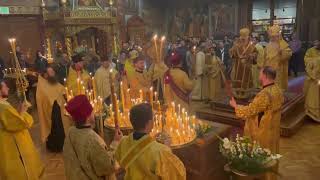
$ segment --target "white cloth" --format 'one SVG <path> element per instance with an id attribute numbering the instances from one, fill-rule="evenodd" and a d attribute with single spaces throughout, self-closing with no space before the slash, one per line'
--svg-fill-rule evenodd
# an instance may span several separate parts
<path id="1" fill-rule="evenodd" d="M 201 51 L 199 51 L 196 55 L 196 62 L 195 73 L 196 77 L 194 91 L 193 89 L 192 95 L 192 99 L 195 100 L 202 100 L 203 97 L 202 92 L 202 76 L 204 72 L 205 64 L 205 53 Z"/>

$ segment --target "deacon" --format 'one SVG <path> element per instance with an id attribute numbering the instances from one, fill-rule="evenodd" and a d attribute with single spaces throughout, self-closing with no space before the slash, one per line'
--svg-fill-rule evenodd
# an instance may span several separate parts
<path id="1" fill-rule="evenodd" d="M 269 149 L 273 153 L 279 153 L 280 126 L 281 114 L 281 107 L 284 101 L 282 90 L 275 83 L 276 76 L 276 72 L 271 66 L 266 66 L 261 69 L 259 79 L 263 88 L 256 96 L 251 103 L 247 106 L 238 105 L 235 99 L 233 97 L 230 101 L 230 105 L 235 109 L 235 115 L 239 118 L 245 120 L 244 135 L 249 137 L 253 140 L 257 141 L 261 146 L 261 147 Z M 277 176 L 272 173 L 267 173 L 265 179 L 270 180 L 276 180 Z"/>
<path id="2" fill-rule="evenodd" d="M 194 86 L 194 81 L 190 80 L 186 72 L 182 70 L 182 65 L 181 58 L 180 54 L 176 53 L 174 53 L 169 57 L 169 61 L 171 64 L 171 68 L 167 71 L 166 72 L 164 76 L 165 90 L 165 101 L 168 103 L 175 102 L 177 105 L 180 104 L 182 108 L 185 108 L 187 112 L 189 110 L 190 100 L 190 96 Z"/>
<path id="3" fill-rule="evenodd" d="M 132 97 L 134 98 L 138 98 L 139 96 L 139 91 L 142 90 L 143 94 L 145 94 L 153 84 L 153 82 L 161 77 L 161 79 L 168 68 L 167 67 L 162 61 L 159 63 L 153 63 L 147 71 L 145 68 L 145 61 L 144 57 L 140 55 L 133 60 L 135 70 L 131 75 L 127 74 L 127 76 L 128 84 L 131 90 Z"/>
<path id="4" fill-rule="evenodd" d="M 192 99 L 195 100 L 203 100 L 204 96 L 203 95 L 203 87 L 202 87 L 204 72 L 205 62 L 204 43 L 203 43 L 199 46 L 199 50 L 196 55 L 195 68 L 195 86 L 192 93 Z"/>
<path id="5" fill-rule="evenodd" d="M 64 96 L 65 90 L 64 86 L 59 83 L 55 72 L 52 67 L 47 67 L 44 73 L 38 76 L 38 81 L 36 93 L 36 98 L 37 104 L 38 114 L 40 125 L 40 129 L 41 141 L 46 144 L 47 149 L 53 152 L 62 152 L 63 148 L 64 140 L 69 128 L 72 124 L 68 117 L 64 113 L 64 106 L 66 102 Z"/>
<path id="6" fill-rule="evenodd" d="M 247 28 L 242 28 L 240 31 L 240 37 L 238 42 L 234 44 L 232 48 L 230 50 L 230 55 L 233 60 L 233 65 L 231 74 L 231 78 L 233 83 L 233 87 L 240 90 L 241 91 L 245 91 L 250 88 L 252 88 L 252 75 L 251 71 L 252 65 L 257 63 L 256 62 L 257 52 L 255 46 L 251 41 L 250 43 L 250 30 Z"/>
<path id="7" fill-rule="evenodd" d="M 72 91 L 73 95 L 76 95 L 83 94 L 86 92 L 83 92 L 83 87 L 87 88 L 90 82 L 90 77 L 87 71 L 85 70 L 84 69 L 83 59 L 82 55 L 78 54 L 77 54 L 73 56 L 72 59 L 73 64 L 70 66 L 69 71 L 69 75 L 68 73 L 66 84 L 69 91 Z"/>
<path id="8" fill-rule="evenodd" d="M 68 102 L 66 109 L 71 116 L 75 123 L 75 126 L 71 127 L 67 136 L 65 142 L 63 153 L 64 163 L 66 175 L 67 180 L 115 180 L 115 176 L 114 175 L 115 169 L 114 150 L 116 147 L 117 142 L 121 139 L 122 135 L 120 130 L 116 130 L 114 137 L 114 142 L 111 143 L 110 147 L 106 145 L 102 138 L 92 129 L 95 122 L 93 109 L 89 101 L 85 95 L 76 96 Z"/>
<path id="9" fill-rule="evenodd" d="M 130 121 L 134 129 L 133 133 L 128 136 L 122 138 L 120 142 L 116 151 L 115 156 L 120 165 L 126 172 L 124 180 L 136 180 L 140 179 L 157 180 L 186 180 L 186 171 L 184 166 L 180 159 L 173 154 L 168 146 L 159 143 L 154 140 L 149 134 L 153 127 L 153 114 L 151 105 L 146 103 L 142 103 L 135 106 L 130 110 Z"/>
<path id="10" fill-rule="evenodd" d="M 107 57 L 102 57 L 101 60 L 101 65 L 96 72 L 94 78 L 95 76 L 96 90 L 97 96 L 99 96 L 102 98 L 103 98 L 105 104 L 108 105 L 111 103 L 111 96 L 110 75 L 114 76 L 112 77 L 116 76 L 117 72 L 116 69 L 112 68 L 111 63 L 111 57 L 109 56 Z"/>
<path id="11" fill-rule="evenodd" d="M 42 174 L 43 170 L 43 165 L 40 159 L 38 152 L 35 147 L 32 140 L 28 130 L 30 129 L 33 124 L 33 119 L 31 115 L 27 113 L 27 106 L 24 102 L 20 104 L 17 110 L 12 106 L 9 103 L 6 99 L 7 99 L 9 93 L 9 89 L 4 81 L 0 79 L 0 143 L 1 141 L 0 150 L 0 180 L 38 180 Z"/>
<path id="12" fill-rule="evenodd" d="M 292 54 L 292 51 L 286 41 L 282 39 L 280 27 L 277 25 L 273 25 L 275 26 L 270 27 L 268 31 L 270 41 L 266 47 L 265 50 L 265 61 L 264 65 L 266 66 L 270 66 L 277 71 L 277 75 L 276 83 L 282 90 L 286 90 L 288 87 L 288 62 Z"/>
<path id="13" fill-rule="evenodd" d="M 320 41 L 316 40 L 314 43 L 314 47 L 310 48 L 306 53 L 305 58 L 306 73 L 307 75 L 305 81 L 305 91 L 306 97 L 305 104 L 306 114 L 314 120 L 318 122 L 320 122 Z"/>

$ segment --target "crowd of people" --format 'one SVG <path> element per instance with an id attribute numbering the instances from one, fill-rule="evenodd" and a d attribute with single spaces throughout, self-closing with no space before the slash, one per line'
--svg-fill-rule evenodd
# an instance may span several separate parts
<path id="1" fill-rule="evenodd" d="M 190 107 L 191 100 L 204 101 L 211 101 L 220 96 L 228 80 L 233 81 L 232 87 L 240 92 L 234 96 L 242 97 L 248 88 L 262 88 L 249 106 L 238 105 L 236 98 L 231 98 L 230 106 L 234 108 L 237 117 L 246 120 L 244 133 L 275 153 L 279 151 L 280 109 L 284 100 L 283 91 L 288 87 L 288 71 L 292 70 L 297 75 L 297 63 L 301 57 L 301 43 L 294 35 L 288 44 L 281 36 L 279 27 L 273 25 L 268 32 L 270 42 L 266 42 L 264 36 L 256 37 L 251 36 L 248 28 L 241 29 L 239 35 L 232 40 L 225 36 L 223 40 L 191 38 L 178 38 L 174 41 L 169 42 L 164 46 L 163 57 L 160 61 L 155 60 L 152 44 L 138 45 L 133 42 L 123 43 L 122 47 L 118 56 L 114 57 L 110 55 L 98 55 L 84 44 L 76 49 L 77 53 L 70 58 L 65 53 L 58 59 L 54 59 L 54 63 L 49 64 L 44 56 L 38 50 L 34 67 L 38 74 L 37 81 L 36 101 L 40 127 L 41 140 L 51 152 L 63 152 L 67 179 L 114 179 L 125 174 L 124 179 L 186 179 L 186 169 L 178 157 L 173 154 L 168 146 L 159 143 L 152 139 L 149 134 L 153 127 L 153 118 L 152 105 L 145 103 L 135 105 L 130 111 L 130 121 L 133 127 L 133 133 L 124 138 L 119 128 L 115 130 L 113 141 L 109 146 L 93 129 L 95 122 L 93 107 L 89 100 L 79 89 L 79 81 L 83 86 L 96 90 L 96 95 L 102 98 L 105 104 L 109 105 L 111 101 L 111 83 L 115 83 L 118 89 L 121 81 L 131 93 L 131 97 L 138 97 L 141 91 L 146 93 L 152 86 L 158 92 L 163 103 L 175 102 L 188 111 Z M 23 101 L 17 110 L 6 100 L 9 90 L 5 81 L 1 80 L 0 89 L 0 140 L 6 144 L 6 148 L 0 148 L 0 152 L 4 157 L 0 164 L 0 179 L 37 179 L 43 171 L 43 166 L 28 131 L 32 125 L 33 119 L 27 112 L 27 106 Z M 316 41 L 313 48 L 309 49 L 306 54 L 305 59 L 307 78 L 306 96 L 306 112 L 313 118 L 319 120 L 320 116 L 319 98 L 319 94 L 320 42 Z M 23 53 L 17 48 L 17 55 L 22 67 L 28 67 L 23 61 Z M 66 88 L 75 96 L 67 102 Z M 70 116 L 65 116 L 65 109 Z M 273 180 L 273 175 L 267 174 Z M 4 66 L 1 62 L 0 67 Z"/>

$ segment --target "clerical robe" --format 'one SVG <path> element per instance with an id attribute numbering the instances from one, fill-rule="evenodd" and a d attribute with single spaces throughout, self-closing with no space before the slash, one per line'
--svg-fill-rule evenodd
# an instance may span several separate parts
<path id="1" fill-rule="evenodd" d="M 101 137 L 97 134 L 89 127 L 80 127 L 82 128 L 71 127 L 65 141 L 63 155 L 65 171 L 67 180 L 115 180 L 114 174 L 115 170 L 114 149 L 107 146 Z"/>
<path id="2" fill-rule="evenodd" d="M 133 62 L 133 59 L 129 58 L 128 57 L 125 61 L 125 65 L 124 68 L 127 76 L 131 76 L 134 72 L 135 70 Z"/>
<path id="3" fill-rule="evenodd" d="M 144 93 L 145 94 L 149 89 L 152 85 L 154 80 L 156 80 L 163 77 L 164 72 L 168 69 L 166 65 L 163 63 L 158 63 L 156 64 L 152 64 L 150 68 L 141 72 L 137 70 L 134 71 L 131 75 L 127 75 L 127 79 L 131 94 L 131 98 L 139 98 L 139 92 L 141 89 Z"/>
<path id="4" fill-rule="evenodd" d="M 8 102 L 4 100 L 0 100 L 0 166 L 0 180 L 38 180 L 43 172 L 43 165 L 40 159 L 38 152 L 35 147 L 32 140 L 28 130 L 33 124 L 33 119 L 31 115 L 26 112 L 19 114 Z"/>
<path id="5" fill-rule="evenodd" d="M 221 60 L 216 56 L 212 56 L 210 62 L 206 65 L 208 77 L 208 96 L 209 100 L 213 100 L 217 98 L 221 93 L 222 88 L 221 87 L 221 80 L 223 71 L 222 69 L 223 65 Z"/>
<path id="6" fill-rule="evenodd" d="M 83 71 L 78 72 L 71 66 L 70 65 L 69 72 L 69 73 L 67 77 L 66 84 L 68 88 L 69 91 L 72 90 L 73 95 L 80 95 L 79 90 L 81 90 L 83 85 L 86 89 L 91 78 L 90 77 L 90 76 L 86 70 L 81 70 Z M 77 79 L 79 79 L 80 83 L 82 80 L 83 84 L 82 85 L 81 83 L 79 87 L 78 84 Z M 82 91 L 82 94 L 86 93 Z"/>
<path id="7" fill-rule="evenodd" d="M 305 81 L 305 88 L 304 90 L 306 98 L 305 101 L 305 106 L 306 114 L 312 118 L 314 120 L 320 122 L 320 50 L 317 49 L 313 47 L 306 52 L 305 59 L 306 73 L 307 75 Z"/>
<path id="8" fill-rule="evenodd" d="M 275 46 L 273 43 L 270 43 L 266 46 L 265 51 L 265 61 L 264 65 L 266 66 L 270 66 L 274 69 L 275 69 L 277 73 L 276 82 L 282 90 L 286 90 L 288 87 L 288 61 L 289 61 L 292 54 L 292 51 L 289 46 L 288 43 L 283 40 L 280 40 L 278 45 Z"/>
<path id="9" fill-rule="evenodd" d="M 253 64 L 252 66 L 252 70 L 253 86 L 255 88 L 259 88 L 260 86 L 259 78 L 260 70 L 263 66 L 264 62 L 264 49 L 262 45 L 260 44 L 256 44 L 255 47 L 257 51 L 257 64 Z"/>
<path id="10" fill-rule="evenodd" d="M 264 87 L 256 96 L 251 103 L 247 106 L 238 105 L 235 109 L 235 116 L 244 120 L 245 120 L 244 135 L 249 137 L 254 140 L 255 140 L 264 148 L 270 149 L 271 153 L 279 153 L 280 127 L 281 113 L 281 109 L 284 99 L 282 91 L 279 86 L 274 84 L 269 85 Z M 267 173 L 265 179 L 268 180 L 276 180 L 277 176 L 271 173 Z"/>
<path id="11" fill-rule="evenodd" d="M 245 90 L 252 87 L 252 65 L 257 63 L 256 62 L 257 51 L 254 45 L 249 42 L 248 43 L 248 44 L 235 43 L 231 49 L 228 51 L 230 51 L 230 55 L 233 60 L 233 65 L 231 73 L 231 78 L 233 83 L 232 83 L 234 88 L 241 89 Z"/>
<path id="12" fill-rule="evenodd" d="M 184 166 L 180 159 L 172 153 L 170 148 L 165 145 L 159 143 L 152 139 L 149 135 L 145 135 L 139 139 L 135 140 L 132 133 L 129 136 L 123 137 L 119 144 L 115 153 L 116 160 L 119 162 L 120 166 L 126 170 L 125 180 L 134 180 L 138 179 L 155 180 L 186 180 L 186 171 Z"/>
<path id="13" fill-rule="evenodd" d="M 194 86 L 194 81 L 190 80 L 188 76 L 184 71 L 179 68 L 172 68 L 166 72 L 164 77 L 165 81 L 165 100 L 167 104 L 169 104 L 174 101 L 176 105 L 180 104 L 182 108 L 185 108 L 187 112 L 189 110 L 190 100 L 190 95 L 192 90 Z"/>
<path id="14" fill-rule="evenodd" d="M 108 98 L 111 94 L 110 79 L 110 70 L 112 69 L 112 76 L 115 77 L 115 76 L 118 72 L 116 70 L 110 67 L 108 68 L 106 68 L 102 66 L 96 71 L 94 78 L 95 77 L 96 88 L 96 92 L 97 96 L 99 96 L 103 99 L 104 99 Z M 118 87 L 116 84 L 115 87 Z M 115 81 L 114 83 L 116 83 Z M 117 90 L 116 91 L 117 93 Z"/>
<path id="15" fill-rule="evenodd" d="M 64 134 L 62 138 L 64 139 L 65 134 L 67 134 L 69 127 L 73 124 L 71 120 L 64 114 L 64 106 L 66 102 L 64 98 L 65 88 L 59 83 L 55 84 L 51 84 L 45 79 L 42 76 L 38 76 L 38 81 L 36 95 L 37 106 L 38 110 L 38 114 L 40 125 L 40 130 L 41 140 L 42 142 L 46 142 L 48 137 L 51 132 L 52 128 L 52 124 L 54 120 L 62 120 L 63 130 L 64 128 Z M 60 117 L 56 119 L 52 119 L 53 107 L 55 102 L 57 103 L 60 108 Z M 63 146 L 63 141 L 62 144 Z"/>
<path id="16" fill-rule="evenodd" d="M 202 100 L 203 98 L 203 90 L 202 86 L 203 80 L 204 71 L 205 63 L 205 53 L 201 51 L 200 51 L 196 54 L 195 69 L 195 86 L 192 93 L 192 99 L 197 100 Z"/>

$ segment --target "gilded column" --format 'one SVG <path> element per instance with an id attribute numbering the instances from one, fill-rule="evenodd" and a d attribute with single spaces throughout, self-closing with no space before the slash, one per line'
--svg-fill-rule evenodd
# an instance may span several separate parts
<path id="1" fill-rule="evenodd" d="M 66 37 L 65 40 L 65 45 L 67 50 L 67 54 L 69 58 L 70 60 L 72 56 L 72 50 L 73 52 L 72 47 L 71 38 L 70 37 Z"/>

